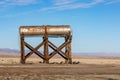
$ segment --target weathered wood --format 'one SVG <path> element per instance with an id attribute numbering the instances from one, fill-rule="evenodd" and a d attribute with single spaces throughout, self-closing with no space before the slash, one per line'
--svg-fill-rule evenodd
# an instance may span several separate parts
<path id="1" fill-rule="evenodd" d="M 46 25 L 48 26 L 42 25 L 44 26 L 35 26 L 37 27 L 33 26 L 27 27 L 24 26 L 20 27 L 20 31 L 19 29 L 20 33 L 21 53 L 21 63 L 24 64 L 25 64 L 25 60 L 34 53 L 39 56 L 39 57 L 43 59 L 43 63 L 49 63 L 49 61 L 54 55 L 58 54 L 65 59 L 65 63 L 72 63 L 71 46 L 71 42 L 72 36 L 70 31 L 70 27 L 68 26 L 63 26 L 63 28 L 60 26 L 52 26 Z M 42 34 L 43 40 L 39 45 L 34 48 L 24 40 L 24 37 L 29 36 L 39 36 L 39 35 L 41 36 Z M 50 41 L 49 42 L 49 37 L 55 37 L 53 36 L 57 37 L 55 36 L 64 37 L 65 39 L 65 41 L 58 47 Z M 25 47 L 26 47 L 31 50 L 30 52 L 25 55 Z M 43 50 L 45 52 L 41 53 L 40 51 L 37 50 L 39 49 L 43 46 L 44 47 Z M 53 52 L 49 53 L 49 48 L 53 49 Z M 61 50 L 63 49 L 64 51 Z"/>
<path id="2" fill-rule="evenodd" d="M 46 42 L 44 41 L 38 45 L 35 49 L 36 50 L 37 50 L 42 46 L 44 46 L 42 45 Z M 33 51 L 29 52 L 25 57 L 25 59 L 26 59 L 34 53 Z"/>
<path id="3" fill-rule="evenodd" d="M 72 33 L 69 33 L 69 39 L 70 42 L 68 47 L 69 53 L 69 63 L 72 64 L 72 50 L 71 45 L 72 39 L 72 35 L 70 35 Z"/>
<path id="4" fill-rule="evenodd" d="M 43 54 L 36 50 L 30 45 L 24 41 L 25 46 L 35 53 L 37 55 L 43 59 L 45 59 Z"/>
<path id="5" fill-rule="evenodd" d="M 62 57 L 65 59 L 68 59 L 67 56 L 65 56 L 58 51 L 57 48 L 55 49 L 53 46 L 49 45 L 55 52 L 56 50 L 56 53 L 57 53 Z"/>
<path id="6" fill-rule="evenodd" d="M 43 39 L 45 41 L 44 48 L 44 54 L 45 60 L 44 58 L 43 63 L 49 63 L 49 61 L 48 56 L 49 58 L 48 51 L 48 36 L 46 26 L 45 28 L 45 33 Z"/>
<path id="7" fill-rule="evenodd" d="M 24 38 L 22 34 L 20 38 L 21 46 L 21 63 L 24 64 L 25 64 L 25 56 L 24 43 Z"/>
<path id="8" fill-rule="evenodd" d="M 65 47 L 69 42 L 65 42 L 57 48 L 55 52 L 54 50 L 53 52 L 49 54 L 49 59 L 53 57 L 56 53 L 56 51 L 59 51 Z"/>
<path id="9" fill-rule="evenodd" d="M 53 46 L 55 50 L 55 47 L 57 50 L 57 46 L 56 46 L 51 42 L 48 40 L 49 46 Z M 67 56 L 62 50 L 58 51 L 63 54 L 63 55 L 67 57 Z"/>

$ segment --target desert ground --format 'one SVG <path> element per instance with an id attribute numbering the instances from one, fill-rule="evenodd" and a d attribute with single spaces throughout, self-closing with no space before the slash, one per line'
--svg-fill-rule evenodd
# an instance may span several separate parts
<path id="1" fill-rule="evenodd" d="M 26 60 L 26 64 L 20 64 L 20 56 L 13 56 L 1 55 L 0 58 L 0 80 L 120 80 L 120 58 L 118 57 L 86 57 L 82 56 L 82 57 L 75 56 L 72 58 L 73 62 L 79 62 L 79 64 L 59 64 L 59 63 L 64 61 L 65 60 L 60 57 L 54 57 L 54 58 L 50 60 L 50 64 L 45 64 L 41 63 L 42 61 L 43 60 L 38 57 L 34 57 L 36 56 L 31 57 Z"/>

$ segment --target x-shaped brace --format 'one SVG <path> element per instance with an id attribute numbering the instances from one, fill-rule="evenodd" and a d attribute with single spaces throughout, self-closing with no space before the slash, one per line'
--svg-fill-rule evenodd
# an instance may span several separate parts
<path id="1" fill-rule="evenodd" d="M 54 51 L 49 54 L 49 59 L 53 57 L 56 53 L 59 53 L 59 56 L 60 54 L 63 58 L 68 59 L 66 56 L 66 54 L 62 51 L 61 51 L 66 45 L 70 43 L 71 42 L 65 42 L 61 45 L 58 47 L 57 47 L 49 41 L 48 40 L 49 45 Z M 61 53 L 62 53 L 63 54 L 61 54 Z"/>
<path id="2" fill-rule="evenodd" d="M 33 54 L 34 53 L 43 59 L 45 59 L 43 54 L 41 52 L 37 51 L 44 43 L 43 41 L 41 44 L 40 44 L 35 48 L 34 48 L 29 44 L 24 41 L 25 46 L 31 50 L 32 51 L 28 53 L 25 57 L 26 58 Z"/>

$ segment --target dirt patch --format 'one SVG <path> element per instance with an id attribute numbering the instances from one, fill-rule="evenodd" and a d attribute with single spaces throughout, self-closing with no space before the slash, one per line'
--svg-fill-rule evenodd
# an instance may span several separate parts
<path id="1" fill-rule="evenodd" d="M 4 76 L 0 76 L 0 80 L 120 80 L 120 75 L 37 75 L 33 74 L 35 75 L 21 75 L 17 76 L 19 75 L 15 75 L 9 76 L 10 75 Z"/>
<path id="2" fill-rule="evenodd" d="M 120 63 L 118 63 L 120 59 L 118 58 L 113 59 L 113 58 L 80 58 L 74 58 L 73 61 L 80 61 L 80 64 L 44 64 L 38 62 L 40 61 L 39 59 L 34 57 L 34 58 L 28 60 L 26 65 L 25 63 L 24 65 L 19 63 L 19 57 L 8 57 L 10 58 L 4 57 L 4 58 L 0 58 L 0 80 L 120 80 Z M 56 58 L 52 60 L 61 61 L 61 59 L 57 58 Z M 100 63 L 103 61 L 105 63 Z M 30 62 L 32 63 L 29 63 Z"/>

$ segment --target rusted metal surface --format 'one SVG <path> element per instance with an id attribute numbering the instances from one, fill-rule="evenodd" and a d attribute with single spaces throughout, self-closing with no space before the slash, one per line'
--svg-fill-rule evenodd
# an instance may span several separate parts
<path id="1" fill-rule="evenodd" d="M 20 29 L 20 34 L 23 34 L 25 36 L 38 35 L 45 35 L 47 33 L 48 36 L 63 36 L 69 33 L 70 31 L 71 33 L 71 30 L 69 26 L 68 25 L 60 26 L 53 26 L 47 25 L 45 26 L 21 26 Z"/>
<path id="2" fill-rule="evenodd" d="M 59 55 L 65 59 L 65 63 L 72 63 L 71 52 L 71 42 L 72 38 L 71 29 L 69 25 L 52 26 L 50 25 L 44 25 L 42 26 L 21 26 L 19 30 L 20 34 L 21 48 L 21 63 L 24 64 L 25 64 L 26 59 L 34 53 L 43 59 L 43 63 L 49 63 L 49 61 L 52 57 L 58 53 Z M 24 40 L 24 37 L 31 36 L 39 36 L 39 35 L 43 37 L 43 41 L 37 46 L 34 48 Z M 65 41 L 58 47 L 49 40 L 49 37 L 64 37 L 65 39 Z M 25 46 L 32 51 L 30 52 L 25 55 L 25 48 L 24 48 Z M 45 52 L 41 53 L 40 51 L 37 50 L 42 47 L 43 46 L 44 46 L 44 50 L 43 51 Z M 53 49 L 53 52 L 49 53 L 49 48 Z M 63 52 L 62 49 L 65 48 L 65 49 Z"/>

